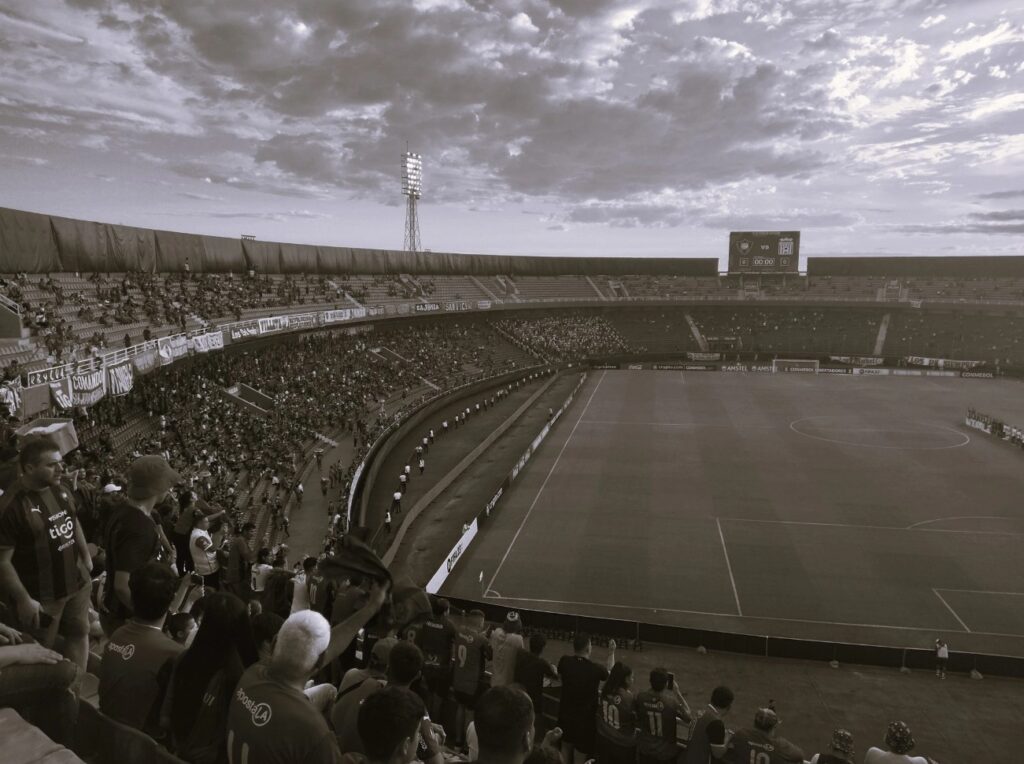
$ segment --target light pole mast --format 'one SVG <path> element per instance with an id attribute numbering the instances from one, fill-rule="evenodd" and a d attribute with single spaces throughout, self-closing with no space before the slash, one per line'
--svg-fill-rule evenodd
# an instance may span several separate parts
<path id="1" fill-rule="evenodd" d="M 411 252 L 421 251 L 421 245 L 417 203 L 422 194 L 422 156 L 405 151 L 402 158 L 402 193 L 407 196 L 404 241 L 404 250 Z"/>

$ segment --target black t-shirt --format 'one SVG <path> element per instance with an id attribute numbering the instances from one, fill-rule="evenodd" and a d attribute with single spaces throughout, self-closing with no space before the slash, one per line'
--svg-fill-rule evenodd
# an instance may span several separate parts
<path id="1" fill-rule="evenodd" d="M 562 682 L 562 692 L 560 706 L 560 718 L 564 716 L 579 719 L 589 719 L 594 717 L 598 704 L 598 691 L 600 683 L 608 678 L 609 674 L 605 667 L 581 656 L 563 656 L 558 663 L 558 673 Z"/>
<path id="2" fill-rule="evenodd" d="M 514 669 L 514 681 L 522 685 L 533 702 L 535 711 L 539 717 L 541 713 L 543 693 L 543 682 L 545 678 L 558 679 L 558 674 L 548 661 L 526 650 L 518 649 Z"/>
<path id="3" fill-rule="evenodd" d="M 105 590 L 104 605 L 110 614 L 123 620 L 132 614 L 116 595 L 114 588 L 114 578 L 117 571 L 132 573 L 157 557 L 160 550 L 159 538 L 154 521 L 150 515 L 124 501 L 111 507 L 111 512 L 106 527 L 105 543 L 107 580 Z"/>
<path id="4" fill-rule="evenodd" d="M 130 621 L 113 633 L 105 648 L 99 676 L 99 695 L 100 709 L 113 719 L 151 734 L 158 732 L 159 708 L 168 683 L 173 658 L 183 651 L 184 647 L 168 637 L 157 628 Z"/>

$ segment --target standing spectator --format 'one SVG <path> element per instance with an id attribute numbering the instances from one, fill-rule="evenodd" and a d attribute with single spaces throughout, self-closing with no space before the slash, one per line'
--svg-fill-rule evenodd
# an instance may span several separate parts
<path id="1" fill-rule="evenodd" d="M 852 733 L 844 729 L 837 729 L 833 732 L 828 752 L 814 755 L 810 760 L 810 764 L 854 764 L 854 739 Z"/>
<path id="2" fill-rule="evenodd" d="M 257 557 L 250 546 L 256 527 L 254 523 L 247 521 L 235 530 L 229 545 L 227 561 L 224 571 L 223 581 L 225 590 L 231 592 L 245 601 L 249 600 L 250 592 L 250 567 Z"/>
<path id="3" fill-rule="evenodd" d="M 423 677 L 429 693 L 428 705 L 432 717 L 442 719 L 442 704 L 447 697 L 451 686 L 453 651 L 457 631 L 449 619 L 450 603 L 445 598 L 434 598 L 432 602 L 432 615 L 420 623 L 415 634 L 415 642 L 420 648 L 423 654 Z"/>
<path id="4" fill-rule="evenodd" d="M 72 688 L 79 682 L 79 670 L 73 662 L 63 659 L 60 654 L 37 643 L 24 643 L 20 632 L 0 622 L 0 707 L 12 707 L 56 742 L 65 745 L 72 745 L 78 713 L 78 700 Z"/>
<path id="5" fill-rule="evenodd" d="M 684 764 L 709 764 L 722 758 L 726 754 L 728 740 L 724 719 L 730 709 L 734 699 L 734 694 L 728 687 L 720 686 L 713 690 L 709 704 L 698 719 L 688 742 Z"/>
<path id="6" fill-rule="evenodd" d="M 370 590 L 366 606 L 346 622 L 331 629 L 325 618 L 310 609 L 290 615 L 278 634 L 270 664 L 253 666 L 245 672 L 232 696 L 227 721 L 230 761 L 247 761 L 253 764 L 315 764 L 340 762 L 341 755 L 337 740 L 322 713 L 317 713 L 318 701 L 312 701 L 304 692 L 306 682 L 315 671 L 330 663 L 345 650 L 361 628 L 378 612 L 386 596 L 385 588 L 376 583 Z M 333 700 L 334 688 L 328 685 L 324 697 Z"/>
<path id="7" fill-rule="evenodd" d="M 949 654 L 948 645 L 940 638 L 935 641 L 936 651 L 936 676 L 945 680 Z"/>
<path id="8" fill-rule="evenodd" d="M 472 722 L 475 705 L 483 689 L 486 662 L 492 655 L 489 642 L 483 632 L 485 616 L 481 610 L 471 610 L 463 627 L 456 636 L 452 686 L 457 705 L 456 712 L 456 744 L 464 745 L 467 726 Z"/>
<path id="9" fill-rule="evenodd" d="M 408 475 L 402 471 L 399 476 L 399 491 L 404 495 L 407 489 L 408 481 Z"/>
<path id="10" fill-rule="evenodd" d="M 267 578 L 273 569 L 271 562 L 271 549 L 264 547 L 258 550 L 256 564 L 252 566 L 251 573 L 251 589 L 255 598 L 261 600 L 265 591 Z"/>
<path id="11" fill-rule="evenodd" d="M 581 764 L 595 752 L 596 718 L 598 706 L 598 689 L 601 682 L 608 679 L 610 667 L 614 665 L 616 645 L 614 640 L 610 640 L 608 662 L 604 667 L 590 660 L 592 646 L 590 638 L 583 634 L 577 634 L 573 639 L 574 656 L 562 656 L 557 667 L 562 684 L 562 690 L 559 708 L 558 725 L 562 730 L 562 754 L 567 763 L 574 761 Z"/>
<path id="12" fill-rule="evenodd" d="M 601 691 L 600 706 L 597 712 L 597 722 L 596 757 L 598 764 L 636 764 L 636 734 L 637 722 L 635 704 L 635 696 L 632 690 L 633 678 L 633 670 L 622 662 L 615 662 Z"/>
<path id="13" fill-rule="evenodd" d="M 504 623 L 500 626 L 494 629 L 490 637 L 490 641 L 493 663 L 491 685 L 496 687 L 510 684 L 513 680 L 517 650 L 523 649 L 524 643 L 521 633 L 522 625 L 518 612 L 510 611 L 506 616 Z"/>
<path id="14" fill-rule="evenodd" d="M 870 747 L 865 755 L 864 764 L 929 764 L 928 760 L 924 757 L 908 755 L 916 744 L 908 725 L 901 721 L 894 721 L 888 727 L 885 740 L 887 751 L 876 747 Z"/>
<path id="15" fill-rule="evenodd" d="M 171 661 L 184 650 L 183 646 L 163 633 L 162 629 L 178 585 L 177 578 L 168 566 L 155 562 L 149 562 L 132 571 L 129 583 L 132 606 L 130 620 L 112 633 L 104 651 L 104 658 L 100 665 L 99 688 L 100 709 L 111 718 L 159 738 L 159 712 L 169 678 Z"/>
<path id="16" fill-rule="evenodd" d="M 0 589 L 14 600 L 19 620 L 26 629 L 38 633 L 44 646 L 53 648 L 59 629 L 64 637 L 63 655 L 85 672 L 88 649 L 91 558 L 82 529 L 76 518 L 76 507 L 70 491 L 61 484 L 62 458 L 56 442 L 48 438 L 31 438 L 23 443 L 18 456 L 22 474 L 0 498 Z M 49 617 L 49 624 L 40 621 Z"/>
<path id="17" fill-rule="evenodd" d="M 169 732 L 174 752 L 187 761 L 223 762 L 226 742 L 226 723 L 228 707 L 233 691 L 246 668 L 257 662 L 258 655 L 247 609 L 241 599 L 229 593 L 217 592 L 206 597 L 197 604 L 203 605 L 201 621 L 192 645 L 176 659 L 161 713 L 161 726 Z"/>
<path id="18" fill-rule="evenodd" d="M 385 515 L 384 521 L 386 533 L 390 535 L 392 531 L 392 519 L 391 512 L 387 511 Z"/>
<path id="19" fill-rule="evenodd" d="M 547 640 L 539 631 L 529 636 L 529 650 L 522 649 L 517 652 L 514 671 L 514 682 L 522 686 L 529 696 L 534 706 L 537 739 L 542 739 L 546 730 L 543 714 L 543 691 L 545 680 L 558 680 L 558 674 L 553 665 L 541 657 Z"/>
<path id="20" fill-rule="evenodd" d="M 281 521 L 281 528 L 286 538 L 290 538 L 290 519 L 288 514 L 283 514 Z"/>
<path id="21" fill-rule="evenodd" d="M 196 573 L 202 576 L 206 586 L 215 589 L 220 589 L 220 565 L 215 544 L 210 532 L 212 515 L 208 516 L 203 514 L 201 510 L 197 509 L 191 510 L 196 514 L 195 524 L 191 531 L 189 547 L 194 567 Z"/>
<path id="22" fill-rule="evenodd" d="M 422 652 L 412 643 L 402 641 L 396 642 L 384 639 L 375 642 L 371 658 L 381 642 L 392 642 L 387 648 L 386 676 L 380 675 L 379 669 L 359 682 L 352 681 L 342 690 L 331 712 L 331 721 L 337 735 L 340 748 L 347 753 L 365 753 L 369 741 L 362 738 L 358 726 L 359 706 L 385 686 L 408 688 L 419 678 L 423 664 Z M 373 661 L 379 665 L 380 657 L 379 653 Z M 420 718 L 428 715 L 424 708 Z"/>
<path id="23" fill-rule="evenodd" d="M 315 571 L 317 564 L 317 557 L 308 556 L 303 559 L 302 566 L 302 572 L 295 577 L 290 612 L 294 613 L 301 610 L 310 609 L 310 605 L 308 583 L 310 577 Z"/>
<path id="24" fill-rule="evenodd" d="M 639 764 L 671 764 L 677 760 L 680 750 L 677 743 L 677 719 L 689 723 L 691 719 L 690 709 L 674 680 L 670 685 L 670 674 L 663 668 L 651 669 L 649 677 L 650 689 L 637 693 L 636 704 L 639 730 L 637 744 Z"/>
<path id="25" fill-rule="evenodd" d="M 182 478 L 161 456 L 144 456 L 135 460 L 127 470 L 128 488 L 124 499 L 111 507 L 105 526 L 106 584 L 101 603 L 100 618 L 104 633 L 109 637 L 132 616 L 132 598 L 129 585 L 130 574 L 156 558 L 161 549 L 160 538 L 152 515 L 154 508 L 166 495 L 172 486 Z"/>
<path id="26" fill-rule="evenodd" d="M 179 497 L 179 514 L 173 529 L 172 539 L 176 552 L 175 559 L 179 577 L 183 576 L 187 572 L 191 572 L 195 570 L 190 549 L 190 535 L 195 523 L 195 513 L 191 491 L 187 491 Z"/>
<path id="27" fill-rule="evenodd" d="M 401 491 L 396 491 L 393 495 L 393 499 L 391 509 L 398 513 L 401 511 L 401 503 L 402 495 Z"/>
<path id="28" fill-rule="evenodd" d="M 740 729 L 730 738 L 724 760 L 733 764 L 746 764 L 751 760 L 770 764 L 802 764 L 805 759 L 803 751 L 791 742 L 776 733 L 780 720 L 771 703 L 766 707 L 759 708 L 755 714 L 753 727 Z"/>
<path id="29" fill-rule="evenodd" d="M 418 461 L 419 474 L 422 475 L 425 470 L 425 459 L 421 457 Z"/>

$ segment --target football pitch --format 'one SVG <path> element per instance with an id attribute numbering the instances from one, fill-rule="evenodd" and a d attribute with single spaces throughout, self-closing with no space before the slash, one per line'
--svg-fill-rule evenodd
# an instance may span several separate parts
<path id="1" fill-rule="evenodd" d="M 927 648 L 941 635 L 956 649 L 1024 656 L 1024 505 L 1024 451 L 963 425 L 969 405 L 1013 423 L 1024 422 L 1024 384 L 1009 380 L 655 371 L 595 371 L 448 579 L 441 593 L 523 608 L 741 633 Z"/>

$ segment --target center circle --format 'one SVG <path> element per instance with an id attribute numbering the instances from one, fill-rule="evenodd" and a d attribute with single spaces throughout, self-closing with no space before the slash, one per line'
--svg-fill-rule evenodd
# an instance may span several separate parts
<path id="1" fill-rule="evenodd" d="M 971 441 L 968 435 L 950 427 L 891 418 L 865 418 L 861 416 L 836 416 L 824 415 L 801 418 L 790 423 L 789 427 L 794 433 L 817 440 L 858 447 L 904 450 L 941 450 L 962 447 Z"/>

